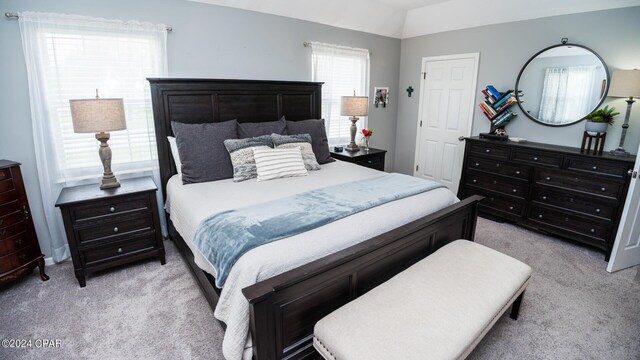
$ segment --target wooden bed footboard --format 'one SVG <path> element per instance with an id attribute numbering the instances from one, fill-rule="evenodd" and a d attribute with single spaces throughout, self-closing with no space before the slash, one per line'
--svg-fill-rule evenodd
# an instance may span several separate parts
<path id="1" fill-rule="evenodd" d="M 243 289 L 243 293 L 250 303 L 251 319 L 251 331 L 255 360 L 276 359 L 314 359 L 319 357 L 312 345 L 313 327 L 318 320 L 350 301 L 389 279 L 448 243 L 458 239 L 467 239 L 473 241 L 477 216 L 477 204 L 483 197 L 472 196 L 453 205 L 403 226 L 343 250 Z"/>

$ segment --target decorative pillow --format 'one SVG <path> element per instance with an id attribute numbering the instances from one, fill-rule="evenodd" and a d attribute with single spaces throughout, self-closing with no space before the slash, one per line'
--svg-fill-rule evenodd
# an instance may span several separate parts
<path id="1" fill-rule="evenodd" d="M 256 166 L 252 148 L 262 148 L 269 149 L 274 146 L 270 136 L 266 135 L 256 137 L 244 139 L 239 139 L 235 140 L 231 139 L 224 141 L 224 145 L 229 153 L 233 167 L 233 182 L 239 182 L 257 177 Z"/>
<path id="2" fill-rule="evenodd" d="M 168 136 L 167 138 L 170 145 L 170 149 L 174 162 L 177 172 L 177 174 L 181 174 L 181 163 L 179 155 L 178 148 L 176 141 L 176 137 Z"/>
<path id="3" fill-rule="evenodd" d="M 286 122 L 284 116 L 280 120 L 276 121 L 265 122 L 251 123 L 239 123 L 238 130 L 238 138 L 242 139 L 246 138 L 250 138 L 259 136 L 268 135 L 274 133 L 282 135 L 286 135 Z"/>
<path id="4" fill-rule="evenodd" d="M 287 131 L 289 135 L 308 134 L 312 137 L 312 147 L 318 163 L 324 164 L 336 161 L 331 156 L 329 149 L 326 131 L 324 124 L 324 120 L 314 119 L 309 120 L 295 121 L 286 121 Z"/>
<path id="5" fill-rule="evenodd" d="M 265 181 L 280 178 L 290 177 L 307 176 L 308 173 L 303 162 L 301 148 L 281 149 L 254 148 L 253 152 L 257 169 L 257 181 Z"/>
<path id="6" fill-rule="evenodd" d="M 175 135 L 181 166 L 183 184 L 206 182 L 229 178 L 233 177 L 233 169 L 229 155 L 223 143 L 225 139 L 237 139 L 237 120 L 224 121 L 226 122 L 197 124 L 191 124 L 172 122 L 173 131 Z"/>
<path id="7" fill-rule="evenodd" d="M 285 135 L 271 134 L 271 138 L 276 149 L 277 148 L 300 148 L 305 166 L 307 170 L 318 170 L 321 168 L 317 161 L 311 145 L 312 139 L 309 134 Z"/>

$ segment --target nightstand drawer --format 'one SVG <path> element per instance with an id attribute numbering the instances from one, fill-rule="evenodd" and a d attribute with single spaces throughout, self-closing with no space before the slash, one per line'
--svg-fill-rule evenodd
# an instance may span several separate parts
<path id="1" fill-rule="evenodd" d="M 11 179 L 7 179 L 5 180 L 1 180 L 0 183 L 0 193 L 1 193 L 14 189 L 14 185 L 12 180 Z"/>
<path id="2" fill-rule="evenodd" d="M 154 229 L 154 223 L 151 213 L 144 213 L 142 217 L 135 218 L 124 221 L 115 221 L 103 225 L 90 227 L 77 230 L 77 237 L 80 243 L 84 243 L 98 241 L 112 241 L 121 236 L 137 232 L 148 231 Z"/>
<path id="3" fill-rule="evenodd" d="M 14 189 L 1 193 L 0 194 L 0 204 L 4 204 L 18 199 L 17 193 L 15 189 Z"/>
<path id="4" fill-rule="evenodd" d="M 0 240 L 0 257 L 14 252 L 29 245 L 29 243 L 26 232 L 23 232 L 19 234 L 12 237 Z"/>
<path id="5" fill-rule="evenodd" d="M 0 169 L 0 180 L 8 179 L 11 178 L 11 173 L 10 169 L 6 168 L 4 169 Z"/>
<path id="6" fill-rule="evenodd" d="M 17 234 L 23 231 L 25 231 L 25 224 L 24 222 L 20 222 L 13 225 L 0 229 L 0 240 L 8 238 Z"/>
<path id="7" fill-rule="evenodd" d="M 77 223 L 88 221 L 105 216 L 116 215 L 132 211 L 150 209 L 149 196 L 144 194 L 133 197 L 129 197 L 125 199 L 108 199 L 90 204 L 77 206 L 72 209 L 72 215 Z"/>
<path id="8" fill-rule="evenodd" d="M 150 234 L 150 235 L 107 246 L 88 250 L 81 251 L 81 255 L 84 264 L 89 266 L 99 262 L 127 256 L 137 252 L 154 249 L 155 245 L 155 241 L 154 234 Z"/>
<path id="9" fill-rule="evenodd" d="M 382 166 L 384 166 L 384 153 L 383 156 L 373 156 L 362 159 L 358 159 L 354 162 L 357 164 L 363 166 L 377 169 Z"/>

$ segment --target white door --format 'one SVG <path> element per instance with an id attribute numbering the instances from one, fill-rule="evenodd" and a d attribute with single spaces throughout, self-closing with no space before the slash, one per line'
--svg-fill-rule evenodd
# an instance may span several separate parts
<path id="1" fill-rule="evenodd" d="M 453 192 L 457 193 L 461 174 L 464 152 L 464 143 L 461 139 L 470 135 L 472 123 L 478 68 L 479 53 L 423 58 L 420 94 L 419 115 L 417 133 L 414 175 L 443 183 Z"/>
<path id="2" fill-rule="evenodd" d="M 636 161 L 626 201 L 610 259 L 608 264 L 607 271 L 612 272 L 640 264 L 640 180 L 639 176 L 640 170 L 640 161 Z"/>

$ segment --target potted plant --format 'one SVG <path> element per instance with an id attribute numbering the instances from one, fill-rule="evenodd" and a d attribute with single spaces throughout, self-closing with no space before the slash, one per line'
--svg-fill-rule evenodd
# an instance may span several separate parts
<path id="1" fill-rule="evenodd" d="M 616 111 L 615 107 L 609 107 L 608 105 L 603 108 L 598 109 L 592 112 L 584 118 L 587 120 L 585 125 L 585 129 L 587 132 L 606 133 L 608 125 L 614 124 L 614 117 L 620 114 L 620 113 Z"/>

